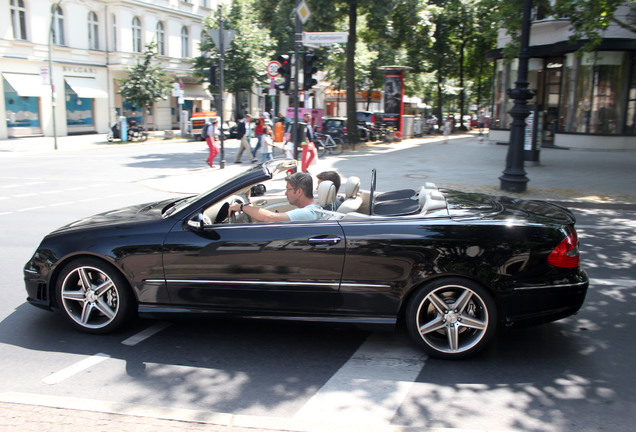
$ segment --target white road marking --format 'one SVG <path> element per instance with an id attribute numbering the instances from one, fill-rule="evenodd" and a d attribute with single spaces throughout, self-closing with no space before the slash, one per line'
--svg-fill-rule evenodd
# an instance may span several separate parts
<path id="1" fill-rule="evenodd" d="M 40 209 L 45 208 L 45 206 L 35 206 L 33 207 L 25 208 L 21 209 L 17 209 L 16 212 L 23 212 Z"/>
<path id="2" fill-rule="evenodd" d="M 133 346 L 143 341 L 171 325 L 171 323 L 165 322 L 160 322 L 132 336 L 121 342 L 123 344 L 129 346 Z"/>
<path id="3" fill-rule="evenodd" d="M 294 416 L 294 419 L 315 421 L 328 420 L 335 423 L 361 423 L 373 425 L 389 424 L 411 388 L 425 363 L 426 355 L 403 338 L 383 333 L 373 333 L 352 356 Z"/>
<path id="4" fill-rule="evenodd" d="M 42 380 L 46 384 L 52 385 L 59 383 L 72 376 L 104 361 L 110 358 L 110 355 L 99 353 L 88 358 L 82 360 L 66 368 L 52 374 Z"/>

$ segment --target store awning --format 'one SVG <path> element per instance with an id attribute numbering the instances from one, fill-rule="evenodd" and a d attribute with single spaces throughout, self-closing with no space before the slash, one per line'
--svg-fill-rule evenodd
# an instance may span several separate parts
<path id="1" fill-rule="evenodd" d="M 184 84 L 183 90 L 184 94 L 184 99 L 191 100 L 209 100 L 211 97 L 209 93 L 206 90 L 203 85 L 199 84 Z"/>
<path id="2" fill-rule="evenodd" d="M 101 99 L 108 99 L 108 93 L 99 86 L 96 79 L 90 78 L 69 77 L 65 77 L 65 81 L 71 88 L 80 98 Z"/>
<path id="3" fill-rule="evenodd" d="M 41 97 L 51 90 L 49 87 L 42 84 L 42 78 L 38 75 L 19 74 L 11 73 L 2 73 L 3 77 L 8 81 L 11 86 L 17 93 L 20 97 Z"/>

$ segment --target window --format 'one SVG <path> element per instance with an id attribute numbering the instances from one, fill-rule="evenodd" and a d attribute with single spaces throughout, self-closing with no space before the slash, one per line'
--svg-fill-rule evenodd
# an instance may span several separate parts
<path id="1" fill-rule="evenodd" d="M 97 16 L 95 12 L 90 12 L 88 16 L 88 26 L 89 44 L 89 48 L 93 50 L 99 50 L 99 29 L 98 20 Z"/>
<path id="2" fill-rule="evenodd" d="M 142 53 L 142 33 L 141 22 L 138 17 L 134 17 L 132 22 L 133 52 Z"/>
<path id="3" fill-rule="evenodd" d="M 117 24 L 116 15 L 112 14 L 112 51 L 117 51 Z"/>
<path id="4" fill-rule="evenodd" d="M 626 52 L 597 52 L 596 55 L 587 54 L 580 58 L 576 57 L 572 54 L 568 54 L 568 60 L 566 66 L 567 83 L 564 89 L 564 97 L 567 97 L 567 109 L 565 113 L 565 132 L 580 133 L 614 134 L 630 133 L 630 124 L 628 118 L 626 123 L 625 110 L 629 115 L 629 105 L 628 101 L 630 92 L 627 86 L 629 79 L 629 62 Z"/>
<path id="5" fill-rule="evenodd" d="M 183 58 L 188 57 L 189 57 L 190 54 L 189 49 L 189 33 L 187 27 L 183 26 L 181 30 L 182 53 L 181 53 Z"/>
<path id="6" fill-rule="evenodd" d="M 57 45 L 66 45 L 65 41 L 64 26 L 64 18 L 62 8 L 58 5 L 53 5 L 52 8 L 52 17 L 53 15 L 51 33 L 52 31 L 52 42 Z"/>
<path id="7" fill-rule="evenodd" d="M 201 32 L 200 40 L 201 54 L 206 54 L 209 52 L 205 49 L 202 48 L 205 46 L 207 40 L 206 37 L 206 32 L 204 31 Z"/>
<path id="8" fill-rule="evenodd" d="M 165 55 L 165 34 L 164 25 L 162 22 L 158 22 L 156 28 L 157 53 L 160 55 Z"/>
<path id="9" fill-rule="evenodd" d="M 23 0 L 11 0 L 10 5 L 10 11 L 13 30 L 13 35 L 14 39 L 27 40 L 26 25 L 26 10 L 25 5 Z"/>

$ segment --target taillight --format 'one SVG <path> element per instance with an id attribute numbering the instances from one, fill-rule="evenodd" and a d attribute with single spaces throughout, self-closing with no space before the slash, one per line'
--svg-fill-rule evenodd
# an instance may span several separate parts
<path id="1" fill-rule="evenodd" d="M 561 268 L 575 268 L 580 266 L 580 260 L 578 242 L 578 237 L 574 229 L 548 256 L 548 263 L 553 266 Z"/>

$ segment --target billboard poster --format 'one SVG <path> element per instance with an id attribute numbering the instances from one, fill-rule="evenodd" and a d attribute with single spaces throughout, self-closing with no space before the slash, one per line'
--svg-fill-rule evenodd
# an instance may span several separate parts
<path id="1" fill-rule="evenodd" d="M 401 132 L 402 130 L 403 100 L 403 71 L 387 70 L 385 75 L 384 102 L 384 113 L 383 120 L 386 126 L 395 128 Z"/>

